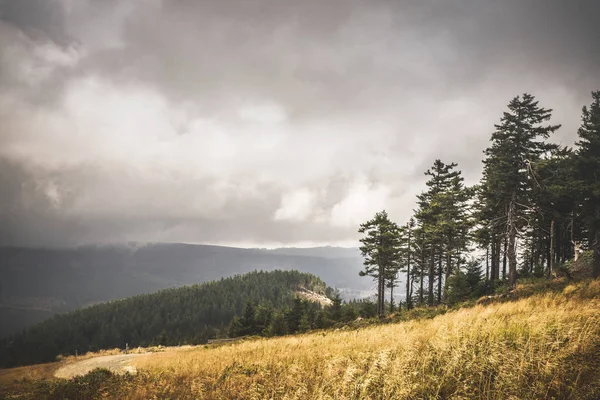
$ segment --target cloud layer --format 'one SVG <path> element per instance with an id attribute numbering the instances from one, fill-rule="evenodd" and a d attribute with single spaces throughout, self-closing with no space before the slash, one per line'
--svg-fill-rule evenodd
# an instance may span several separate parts
<path id="1" fill-rule="evenodd" d="M 553 140 L 570 145 L 574 140 L 581 106 L 587 102 L 591 90 L 600 88 L 600 56 L 595 39 L 600 33 L 594 18 L 600 11 L 597 1 L 421 1 L 232 1 L 125 2 L 21 0 L 0 3 L 0 244 L 57 246 L 130 241 L 174 241 L 252 245 L 355 242 L 358 223 L 384 207 L 401 223 L 409 217 L 424 180 L 423 173 L 435 158 L 457 162 L 471 184 L 480 177 L 482 150 L 509 99 L 522 92 L 534 93 L 545 107 L 555 108 L 554 120 L 564 126 Z"/>

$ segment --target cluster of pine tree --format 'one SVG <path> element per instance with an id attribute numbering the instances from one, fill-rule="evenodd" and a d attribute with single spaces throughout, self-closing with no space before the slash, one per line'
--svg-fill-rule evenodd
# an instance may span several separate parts
<path id="1" fill-rule="evenodd" d="M 281 308 L 276 308 L 269 304 L 262 303 L 257 306 L 254 301 L 248 300 L 241 316 L 235 316 L 230 324 L 228 334 L 232 338 L 242 336 L 254 335 L 267 336 L 267 337 L 306 332 L 313 329 L 324 329 L 332 327 L 339 323 L 345 323 L 353 321 L 358 317 L 369 318 L 376 316 L 375 304 L 369 300 L 354 300 L 344 303 L 337 292 L 332 300 L 332 304 L 324 308 L 318 303 L 309 301 L 296 297 L 291 306 L 285 306 Z"/>
<path id="2" fill-rule="evenodd" d="M 143 346 L 160 345 L 203 344 L 209 339 L 224 336 L 233 317 L 242 314 L 248 298 L 269 307 L 290 307 L 295 304 L 296 292 L 300 287 L 324 295 L 332 292 L 317 276 L 296 271 L 277 271 L 255 272 L 201 284 L 164 290 L 157 292 L 105 303 L 55 316 L 18 334 L 0 340 L 0 367 L 51 361 L 59 354 L 72 354 L 105 349 Z"/>
<path id="3" fill-rule="evenodd" d="M 406 306 L 451 303 L 492 290 L 502 280 L 514 286 L 519 275 L 551 275 L 555 266 L 577 256 L 583 248 L 593 252 L 593 275 L 600 276 L 600 92 L 592 92 L 592 104 L 583 107 L 581 124 L 575 148 L 563 147 L 551 142 L 549 137 L 561 127 L 550 123 L 552 110 L 541 107 L 532 95 L 524 94 L 511 100 L 491 136 L 490 146 L 484 151 L 484 169 L 481 181 L 472 187 L 465 186 L 463 177 L 456 164 L 435 160 L 431 168 L 425 172 L 427 189 L 417 196 L 417 207 L 414 214 L 406 224 L 401 226 L 392 221 L 384 210 L 360 226 L 359 232 L 363 234 L 361 251 L 366 260 L 363 274 L 376 279 L 378 291 L 377 312 L 381 317 L 385 312 L 385 291 L 390 288 L 390 301 L 393 308 L 393 291 L 400 273 L 406 273 Z M 475 249 L 480 249 L 485 256 L 472 259 Z"/>

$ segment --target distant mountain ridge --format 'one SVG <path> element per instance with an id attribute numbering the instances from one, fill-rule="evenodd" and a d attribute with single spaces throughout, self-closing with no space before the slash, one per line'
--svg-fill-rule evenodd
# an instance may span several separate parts
<path id="1" fill-rule="evenodd" d="M 358 248 L 344 247 L 323 246 L 323 247 L 300 248 L 294 247 L 288 247 L 272 249 L 267 251 L 273 254 L 308 256 L 328 258 L 351 258 L 360 257 L 360 252 Z"/>
<path id="2" fill-rule="evenodd" d="M 205 282 L 257 270 L 296 270 L 313 274 L 344 293 L 359 296 L 372 288 L 371 280 L 359 277 L 358 273 L 362 268 L 362 259 L 357 249 L 335 247 L 263 249 L 247 249 L 221 246 L 172 243 L 141 244 L 131 243 L 126 245 L 88 246 L 66 249 L 51 249 L 4 247 L 0 248 L 0 336 L 4 336 L 45 319 L 58 312 L 64 312 L 114 299 L 118 299 L 168 288 Z"/>

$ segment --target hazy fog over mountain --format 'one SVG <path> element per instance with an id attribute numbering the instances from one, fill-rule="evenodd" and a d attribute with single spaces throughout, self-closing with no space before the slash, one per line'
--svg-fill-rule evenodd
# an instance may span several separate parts
<path id="1" fill-rule="evenodd" d="M 435 158 L 457 161 L 469 184 L 480 178 L 482 152 L 506 102 L 516 94 L 531 91 L 546 106 L 556 109 L 552 120 L 563 125 L 553 139 L 564 144 L 573 144 L 581 106 L 587 102 L 590 90 L 600 85 L 597 17 L 600 13 L 598 1 L 528 0 L 385 1 L 347 0 L 293 2 L 262 0 L 218 1 L 117 1 L 1 0 L 0 9 L 0 245 L 47 246 L 135 242 L 176 242 L 226 244 L 253 247 L 324 245 L 356 245 L 358 224 L 385 207 L 396 220 L 403 221 L 411 214 L 416 194 L 422 189 L 423 172 Z"/>

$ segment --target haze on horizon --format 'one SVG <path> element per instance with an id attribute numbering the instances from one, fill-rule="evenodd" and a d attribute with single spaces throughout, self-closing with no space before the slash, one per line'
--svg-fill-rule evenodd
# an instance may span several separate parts
<path id="1" fill-rule="evenodd" d="M 424 172 L 436 158 L 458 163 L 469 185 L 480 179 L 482 152 L 509 99 L 523 92 L 534 93 L 542 106 L 554 109 L 553 122 L 564 125 L 551 140 L 564 145 L 574 144 L 582 105 L 589 103 L 590 90 L 600 89 L 599 2 L 594 0 L 480 0 L 424 1 L 310 0 L 291 2 L 271 0 L 184 1 L 0 0 L 0 245 L 39 246 L 66 246 L 97 243 L 154 242 L 210 243 L 256 247 L 356 244 L 358 224 L 384 208 L 401 224 L 412 214 L 416 195 L 424 188 Z"/>

